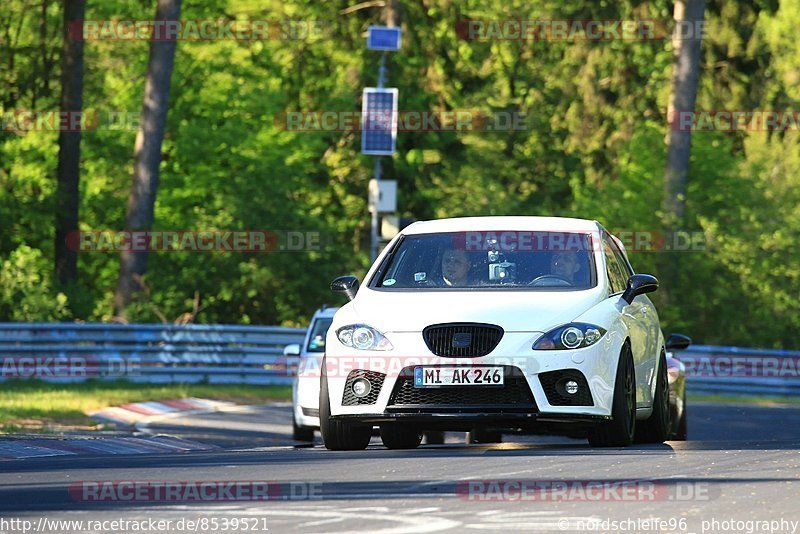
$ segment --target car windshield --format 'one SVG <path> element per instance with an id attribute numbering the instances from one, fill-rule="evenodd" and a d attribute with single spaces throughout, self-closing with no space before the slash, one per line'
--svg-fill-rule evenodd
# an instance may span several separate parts
<path id="1" fill-rule="evenodd" d="M 383 265 L 373 281 L 373 287 L 387 289 L 428 289 L 435 288 L 450 289 L 525 288 L 535 290 L 579 290 L 591 288 L 596 284 L 592 251 L 592 242 L 590 233 L 511 231 L 468 232 L 406 235 Z"/>
<path id="2" fill-rule="evenodd" d="M 332 318 L 319 318 L 313 323 L 311 334 L 310 334 L 307 348 L 307 352 L 314 353 L 321 353 L 325 352 L 325 338 L 328 330 L 332 322 Z"/>

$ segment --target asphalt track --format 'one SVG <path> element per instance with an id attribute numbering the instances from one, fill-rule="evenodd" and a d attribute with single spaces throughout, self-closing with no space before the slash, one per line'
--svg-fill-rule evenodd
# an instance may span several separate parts
<path id="1" fill-rule="evenodd" d="M 220 450 L 158 455 L 36 458 L 0 462 L 0 532 L 80 532 L 99 531 L 134 532 L 469 532 L 800 532 L 800 407 L 769 407 L 693 404 L 689 412 L 690 441 L 615 449 L 592 449 L 582 440 L 506 435 L 504 444 L 488 446 L 465 445 L 459 434 L 449 434 L 445 445 L 424 445 L 415 451 L 388 451 L 376 439 L 366 452 L 330 452 L 321 447 L 294 447 L 288 436 L 289 409 L 285 406 L 253 407 L 149 424 L 147 433 L 163 433 L 222 446 Z M 245 481 L 244 500 L 229 500 L 230 493 L 218 491 L 216 500 L 203 500 L 187 490 L 204 484 L 217 490 L 234 481 Z M 152 488 L 169 483 L 181 490 L 154 501 Z M 269 487 L 254 500 L 246 495 L 248 489 Z M 131 487 L 151 489 L 133 497 Z M 81 521 L 85 523 L 57 524 L 59 520 Z"/>

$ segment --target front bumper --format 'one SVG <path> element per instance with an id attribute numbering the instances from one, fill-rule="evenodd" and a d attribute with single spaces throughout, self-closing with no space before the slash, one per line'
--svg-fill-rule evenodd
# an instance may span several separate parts
<path id="1" fill-rule="evenodd" d="M 528 423 L 595 423 L 610 417 L 619 347 L 612 336 L 606 336 L 595 345 L 584 349 L 556 351 L 532 351 L 531 346 L 541 334 L 507 332 L 498 346 L 490 355 L 476 358 L 456 358 L 435 356 L 420 344 L 420 334 L 393 333 L 391 338 L 396 350 L 382 353 L 374 352 L 365 354 L 339 353 L 342 347 L 329 347 L 325 366 L 327 374 L 332 416 L 347 416 L 366 423 L 396 420 L 433 422 L 465 420 L 467 426 L 482 418 L 498 420 L 498 426 Z M 429 397 L 417 402 L 406 400 L 398 405 L 398 391 L 415 366 L 474 366 L 503 366 L 507 377 L 520 377 L 531 398 L 506 398 L 498 404 L 486 399 L 487 386 L 451 387 L 458 388 L 464 397 L 462 401 L 433 402 Z M 590 404 L 572 405 L 553 401 L 554 383 L 545 381 L 546 376 L 559 376 L 565 372 L 575 373 L 585 379 L 582 385 L 590 394 Z M 380 392 L 367 404 L 350 404 L 345 393 L 352 372 L 368 371 L 382 374 Z M 397 353 L 425 354 L 417 357 L 403 357 Z M 472 402 L 472 396 L 485 400 Z"/>

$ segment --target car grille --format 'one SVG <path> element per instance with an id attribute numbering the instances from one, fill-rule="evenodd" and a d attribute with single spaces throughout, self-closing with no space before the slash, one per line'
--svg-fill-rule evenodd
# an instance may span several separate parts
<path id="1" fill-rule="evenodd" d="M 575 369 L 567 369 L 565 370 L 553 371 L 539 374 L 539 378 L 550 406 L 593 406 L 594 404 L 590 389 L 587 381 L 583 373 Z M 564 384 L 570 380 L 574 380 L 578 385 L 578 392 L 570 396 L 564 388 Z"/>
<path id="2" fill-rule="evenodd" d="M 468 323 L 451 323 L 427 326 L 423 331 L 423 338 L 430 351 L 438 356 L 453 357 L 478 357 L 487 355 L 497 346 L 503 335 L 503 329 L 498 326 L 488 324 Z"/>
<path id="3" fill-rule="evenodd" d="M 461 411 L 473 411 L 494 410 L 532 412 L 537 411 L 536 404 L 526 379 L 517 368 L 504 366 L 504 386 L 446 386 L 435 388 L 414 388 L 413 367 L 403 368 L 391 394 L 387 410 L 426 409 L 434 408 Z"/>
<path id="4" fill-rule="evenodd" d="M 370 405 L 376 402 L 386 375 L 382 373 L 364 370 L 355 370 L 350 372 L 346 381 L 343 396 L 342 404 L 345 406 Z M 359 378 L 366 378 L 369 382 L 371 387 L 367 395 L 363 397 L 358 397 L 353 394 L 352 387 L 353 382 Z"/>

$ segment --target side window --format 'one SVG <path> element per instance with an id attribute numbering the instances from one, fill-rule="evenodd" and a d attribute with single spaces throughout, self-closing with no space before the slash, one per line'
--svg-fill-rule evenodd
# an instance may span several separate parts
<path id="1" fill-rule="evenodd" d="M 620 265 L 621 271 L 624 275 L 627 285 L 627 279 L 634 273 L 625 255 L 619 248 L 616 243 L 613 239 L 609 239 L 610 245 L 613 251 L 617 261 Z"/>
<path id="2" fill-rule="evenodd" d="M 618 293 L 624 291 L 626 286 L 628 277 L 624 274 L 611 246 L 609 237 L 603 236 L 603 248 L 605 259 L 607 274 L 609 281 L 611 294 Z"/>

